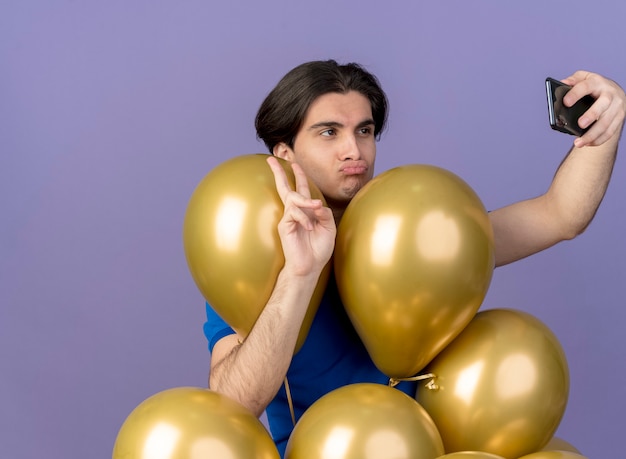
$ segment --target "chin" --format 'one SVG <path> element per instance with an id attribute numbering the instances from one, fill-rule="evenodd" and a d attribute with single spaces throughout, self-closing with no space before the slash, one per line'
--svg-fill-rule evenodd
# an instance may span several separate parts
<path id="1" fill-rule="evenodd" d="M 344 201 L 347 203 L 346 204 L 352 200 L 362 188 L 362 185 L 357 186 L 343 189 L 340 196 L 338 200 L 340 201 Z"/>
<path id="2" fill-rule="evenodd" d="M 341 204 L 347 205 L 356 195 L 363 187 L 367 182 L 362 176 L 360 180 L 351 180 L 345 181 L 336 189 L 331 193 L 327 194 L 323 193 L 328 201 L 338 204 L 343 203 Z"/>
<path id="3" fill-rule="evenodd" d="M 355 181 L 347 185 L 341 190 L 344 195 L 347 199 L 351 199 L 367 184 L 369 180 L 362 179 L 362 180 Z"/>
<path id="4" fill-rule="evenodd" d="M 345 193 L 341 189 L 340 192 L 329 195 L 324 195 L 326 201 L 328 206 L 332 208 L 346 208 L 358 191 L 358 189 L 350 193 Z"/>

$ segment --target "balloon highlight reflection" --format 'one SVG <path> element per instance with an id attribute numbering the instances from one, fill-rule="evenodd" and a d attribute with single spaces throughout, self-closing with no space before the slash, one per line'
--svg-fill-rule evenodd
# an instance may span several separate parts
<path id="1" fill-rule="evenodd" d="M 117 436 L 112 455 L 112 459 L 185 459 L 207 457 L 226 459 L 279 459 L 279 454 L 269 434 L 263 425 L 253 414 L 231 399 L 207 389 L 187 387 L 169 389 L 151 396 L 134 409 L 124 422 Z"/>
<path id="2" fill-rule="evenodd" d="M 447 452 L 468 450 L 489 452 L 511 459 L 538 450 L 551 439 L 565 411 L 569 389 L 569 374 L 565 355 L 557 339 L 542 322 L 526 312 L 502 309 L 481 311 L 451 344 L 444 349 L 424 370 L 437 376 L 429 384 L 419 384 L 416 397 L 432 417 L 440 432 Z"/>
<path id="3" fill-rule="evenodd" d="M 350 318 L 374 362 L 383 373 L 393 378 L 405 378 L 415 375 L 465 327 L 481 305 L 490 283 L 494 266 L 494 250 L 493 231 L 488 215 L 481 201 L 471 188 L 457 176 L 443 169 L 425 165 L 410 165 L 389 170 L 376 177 L 360 190 L 346 209 L 338 229 L 334 260 L 335 274 L 341 297 Z"/>
<path id="4" fill-rule="evenodd" d="M 303 415 L 297 423 L 288 442 L 285 455 L 285 459 L 375 459 L 385 457 L 397 459 L 434 459 L 444 453 L 442 441 L 432 420 L 421 406 L 410 397 L 396 389 L 381 384 L 361 383 L 342 387 L 327 394 L 314 403 Z"/>
<path id="5" fill-rule="evenodd" d="M 274 177 L 266 161 L 268 154 L 251 154 L 232 158 L 217 166 L 203 178 L 193 193 L 186 211 L 183 230 L 183 243 L 189 270 L 199 290 L 210 305 L 235 331 L 244 337 L 248 334 L 269 298 L 280 270 L 285 262 L 277 229 L 284 207 L 276 189 Z M 326 286 L 330 270 L 330 263 L 321 275 L 299 335 L 296 350 L 303 344 Z M 295 177 L 288 161 L 277 158 L 285 170 L 291 185 L 295 188 Z M 312 197 L 324 201 L 323 195 L 313 183 L 309 182 Z"/>

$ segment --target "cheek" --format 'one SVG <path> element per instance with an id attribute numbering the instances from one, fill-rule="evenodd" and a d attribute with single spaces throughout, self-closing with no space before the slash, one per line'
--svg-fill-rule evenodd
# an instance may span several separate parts
<path id="1" fill-rule="evenodd" d="M 370 168 L 370 174 L 374 175 L 373 174 L 374 167 L 376 158 L 376 148 L 375 144 L 369 148 L 371 149 L 366 150 L 368 151 L 367 156 L 368 154 L 368 161 L 371 167 Z"/>
<path id="2" fill-rule="evenodd" d="M 309 177 L 315 184 L 320 190 L 323 194 L 327 194 L 330 190 L 332 188 L 329 175 L 320 171 L 316 171 L 316 172 L 310 175 Z"/>
<path id="3" fill-rule="evenodd" d="M 376 143 L 375 139 L 371 138 L 367 138 L 369 139 L 365 139 L 361 145 L 361 150 L 362 154 L 366 155 L 372 162 L 375 160 L 376 152 Z"/>
<path id="4" fill-rule="evenodd" d="M 329 178 L 329 173 L 325 170 L 318 164 L 305 161 L 296 161 L 302 168 L 307 178 L 313 182 L 320 189 L 324 188 Z"/>

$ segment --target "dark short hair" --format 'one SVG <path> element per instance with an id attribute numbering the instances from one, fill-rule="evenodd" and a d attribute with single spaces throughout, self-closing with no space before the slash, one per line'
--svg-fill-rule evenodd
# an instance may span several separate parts
<path id="1" fill-rule="evenodd" d="M 375 126 L 374 133 L 377 140 L 384 129 L 387 121 L 388 100 L 377 78 L 358 64 L 352 63 L 341 65 L 333 60 L 305 62 L 286 74 L 264 100 L 257 113 L 255 123 L 258 138 L 263 141 L 271 153 L 276 145 L 283 141 L 292 149 L 296 136 L 301 127 L 310 105 L 319 97 L 328 93 L 337 93 L 344 94 L 350 91 L 357 91 L 366 97 L 370 103 Z"/>

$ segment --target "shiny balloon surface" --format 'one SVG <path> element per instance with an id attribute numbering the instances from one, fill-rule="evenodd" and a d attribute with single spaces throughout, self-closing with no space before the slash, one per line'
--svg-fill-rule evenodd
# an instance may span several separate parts
<path id="1" fill-rule="evenodd" d="M 234 401 L 222 395 L 207 389 L 188 387 L 180 387 L 163 391 L 148 398 L 135 408 L 125 420 L 117 436 L 112 455 L 112 459 L 192 459 L 209 458 L 232 459 L 279 459 L 279 453 L 269 434 L 261 422 L 250 412 Z"/>
<path id="2" fill-rule="evenodd" d="M 577 453 L 569 451 L 542 451 L 526 455 L 517 459 L 588 459 L 587 457 Z"/>
<path id="3" fill-rule="evenodd" d="M 501 456 L 489 453 L 476 451 L 461 451 L 459 452 L 455 452 L 443 455 L 436 459 L 506 459 Z"/>
<path id="4" fill-rule="evenodd" d="M 340 293 L 349 316 L 374 362 L 383 373 L 393 378 L 403 378 L 415 375 L 465 327 L 481 305 L 491 280 L 494 266 L 494 248 L 493 231 L 487 212 L 475 192 L 459 177 L 441 168 L 425 165 L 408 165 L 389 170 L 379 175 L 362 188 L 348 206 L 339 226 L 334 259 L 335 273 Z"/>
<path id="5" fill-rule="evenodd" d="M 183 240 L 187 263 L 195 283 L 206 300 L 221 317 L 238 333 L 244 337 L 248 334 L 271 295 L 279 272 L 285 263 L 277 228 L 278 223 L 282 216 L 284 207 L 276 189 L 273 173 L 267 163 L 268 154 L 250 154 L 232 158 L 217 166 L 203 178 L 191 196 L 184 219 Z M 303 344 L 324 291 L 330 271 L 330 262 L 320 278 L 302 326 L 296 349 Z M 285 170 L 291 185 L 295 188 L 295 177 L 288 161 L 277 158 Z M 309 182 L 312 197 L 324 201 L 322 194 L 313 183 Z"/>
<path id="6" fill-rule="evenodd" d="M 327 394 L 309 407 L 298 421 L 289 439 L 285 455 L 285 459 L 379 459 L 383 458 L 404 459 L 434 459 L 444 453 L 442 441 L 432 421 L 426 412 L 415 400 L 398 390 L 385 385 L 369 383 L 361 383 L 342 387 Z"/>
<path id="7" fill-rule="evenodd" d="M 542 451 L 565 451 L 574 452 L 579 454 L 583 454 L 576 447 L 569 442 L 559 437 L 553 437 L 542 449 Z"/>
<path id="8" fill-rule="evenodd" d="M 504 309 L 481 311 L 451 344 L 428 365 L 424 371 L 436 375 L 430 382 L 419 384 L 416 397 L 432 417 L 440 432 L 447 452 L 469 450 L 490 452 L 511 459 L 539 450 L 552 438 L 563 416 L 569 392 L 569 372 L 564 352 L 556 337 L 545 324 L 526 312 Z"/>

